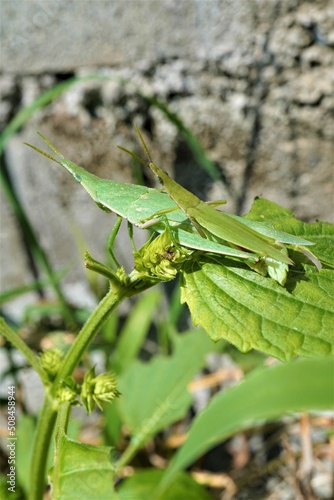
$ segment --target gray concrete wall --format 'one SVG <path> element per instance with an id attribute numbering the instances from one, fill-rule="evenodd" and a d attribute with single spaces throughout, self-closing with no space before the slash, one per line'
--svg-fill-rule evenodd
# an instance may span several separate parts
<path id="1" fill-rule="evenodd" d="M 9 142 L 6 156 L 13 179 L 29 216 L 56 268 L 69 264 L 74 265 L 67 279 L 73 294 L 73 285 L 84 287 L 84 272 L 78 242 L 81 238 L 95 257 L 103 259 L 103 244 L 112 224 L 110 217 L 99 210 L 66 172 L 22 145 L 23 140 L 42 146 L 34 131 L 40 130 L 70 159 L 103 177 L 133 182 L 129 159 L 115 148 L 116 144 L 134 148 L 133 121 L 150 131 L 150 143 L 155 161 L 171 172 L 177 180 L 204 198 L 227 198 L 229 211 L 248 211 L 254 196 L 262 195 L 294 210 L 297 216 L 307 220 L 332 220 L 333 111 L 333 10 L 331 1 L 261 0 L 246 2 L 242 0 L 54 1 L 5 1 L 1 3 L 1 29 L 1 123 L 5 124 L 14 112 L 59 80 L 59 73 L 81 75 L 97 69 L 111 76 L 110 81 L 93 81 L 77 85 L 33 118 L 20 133 Z M 196 164 L 175 129 L 158 110 L 149 107 L 136 96 L 137 88 L 147 94 L 157 96 L 177 112 L 198 138 L 211 159 L 216 162 L 226 182 L 212 183 Z M 1 286 L 5 290 L 31 279 L 19 232 L 2 195 Z M 124 87 L 115 81 L 116 76 L 131 80 L 131 86 Z M 122 254 L 126 242 L 124 234 L 119 248 Z M 130 267 L 131 254 L 126 259 Z"/>
<path id="2" fill-rule="evenodd" d="M 224 46 L 224 51 L 234 50 L 236 46 L 243 43 L 250 33 L 250 29 L 254 21 L 254 8 L 265 9 L 269 15 L 276 2 L 262 2 L 245 2 L 241 0 L 101 0 L 94 1 L 62 0 L 43 1 L 39 0 L 4 0 L 2 4 L 2 38 L 4 50 L 1 66 L 5 71 L 25 73 L 38 73 L 50 71 L 70 70 L 84 66 L 109 65 L 131 65 L 140 60 L 156 61 L 173 57 L 196 60 L 200 56 L 210 59 L 212 52 Z"/>

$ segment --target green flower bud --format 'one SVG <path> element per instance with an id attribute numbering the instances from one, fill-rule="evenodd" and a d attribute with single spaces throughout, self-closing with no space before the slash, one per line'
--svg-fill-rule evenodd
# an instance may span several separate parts
<path id="1" fill-rule="evenodd" d="M 51 382 L 55 377 L 56 376 L 62 360 L 63 354 L 61 350 L 57 348 L 53 348 L 43 352 L 40 357 L 40 361 L 42 368 L 45 370 Z"/>
<path id="2" fill-rule="evenodd" d="M 94 367 L 86 373 L 83 384 L 82 385 L 80 397 L 89 415 L 92 412 L 96 405 L 102 410 L 101 402 L 110 402 L 121 394 L 118 392 L 116 378 L 112 373 L 106 373 L 96 376 L 95 373 L 95 367 Z"/>
<path id="3" fill-rule="evenodd" d="M 149 279 L 155 281 L 166 281 L 174 279 L 181 266 L 189 257 L 194 252 L 181 246 L 175 241 L 168 226 L 165 231 L 160 235 L 153 239 L 153 237 L 136 252 L 134 254 L 135 267 L 134 272 L 137 279 Z"/>
<path id="4" fill-rule="evenodd" d="M 65 380 L 61 381 L 60 386 L 57 391 L 57 395 L 56 396 L 59 403 L 67 402 L 73 405 L 78 405 L 77 397 L 80 391 L 80 386 L 77 385 L 72 377 L 69 377 Z"/>

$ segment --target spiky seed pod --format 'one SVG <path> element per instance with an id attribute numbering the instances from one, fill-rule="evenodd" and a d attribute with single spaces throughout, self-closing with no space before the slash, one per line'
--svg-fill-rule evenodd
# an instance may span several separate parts
<path id="1" fill-rule="evenodd" d="M 115 375 L 110 373 L 106 373 L 96 376 L 95 371 L 95 367 L 94 367 L 86 373 L 83 384 L 82 384 L 80 397 L 86 409 L 89 414 L 93 411 L 96 405 L 102 410 L 102 402 L 110 402 L 121 394 L 117 389 L 117 383 Z"/>
<path id="2" fill-rule="evenodd" d="M 57 348 L 52 348 L 43 352 L 40 356 L 40 362 L 42 367 L 47 374 L 50 381 L 53 381 L 56 376 L 61 363 L 62 362 L 63 354 L 61 350 Z"/>

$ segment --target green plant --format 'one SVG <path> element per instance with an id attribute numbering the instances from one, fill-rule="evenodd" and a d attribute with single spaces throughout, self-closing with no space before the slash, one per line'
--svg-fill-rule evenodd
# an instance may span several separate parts
<path id="1" fill-rule="evenodd" d="M 127 277 L 121 267 L 116 271 L 87 257 L 87 266 L 110 279 L 115 289 L 124 290 L 129 287 L 124 295 L 138 293 L 158 282 L 171 280 L 179 272 L 181 276 L 181 301 L 188 304 L 195 324 L 203 326 L 213 340 L 227 339 L 244 352 L 254 348 L 284 360 L 290 359 L 298 355 L 330 354 L 333 346 L 332 311 L 333 240 L 334 236 L 333 226 L 328 223 L 307 224 L 295 219 L 290 211 L 264 199 L 257 199 L 246 218 L 238 218 L 236 227 L 233 231 L 234 218 L 223 213 L 222 222 L 228 221 L 230 241 L 240 237 L 239 227 L 245 219 L 243 248 L 255 233 L 256 248 L 247 252 L 235 242 L 229 246 L 222 233 L 212 235 L 207 223 L 207 235 L 198 234 L 186 215 L 169 196 L 158 191 L 141 186 L 117 183 L 99 178 L 67 160 L 44 138 L 57 155 L 57 159 L 35 147 L 37 151 L 63 166 L 80 182 L 99 207 L 116 213 L 139 227 L 147 227 L 147 221 L 160 236 L 152 239 L 135 254 L 135 265 L 132 273 Z M 267 246 L 276 253 L 281 261 L 266 257 Z M 120 222 L 120 218 L 110 241 L 113 245 Z M 268 245 L 268 241 L 276 243 L 275 239 L 286 243 L 277 243 L 277 248 Z M 250 223 L 256 229 L 263 225 L 259 233 L 246 225 Z M 312 254 L 304 245 L 315 245 Z M 288 272 L 287 262 L 296 264 Z M 238 318 L 230 312 L 238 309 Z M 273 279 L 266 279 L 267 270 Z M 173 197 L 177 195 L 173 183 Z M 249 266 L 257 272 L 249 271 Z"/>
<path id="2" fill-rule="evenodd" d="M 234 242 L 219 233 L 217 238 L 207 239 L 196 232 L 183 211 L 175 209 L 175 202 L 167 195 L 156 190 L 99 179 L 66 159 L 47 141 L 60 159 L 43 153 L 69 170 L 88 192 L 100 208 L 112 210 L 120 216 L 111 235 L 110 244 L 113 265 L 109 266 L 86 254 L 86 267 L 108 279 L 110 288 L 83 326 L 73 344 L 65 354 L 56 350 L 47 351 L 38 358 L 22 339 L 1 319 L 0 328 L 2 335 L 24 354 L 45 385 L 45 400 L 35 432 L 30 487 L 26 477 L 23 482 L 31 500 L 42 498 L 50 443 L 55 429 L 55 458 L 51 475 L 54 498 L 137 498 L 177 499 L 182 498 L 208 498 L 207 492 L 181 471 L 212 446 L 241 429 L 253 426 L 264 419 L 274 419 L 287 412 L 329 408 L 332 403 L 332 383 L 333 315 L 333 226 L 326 223 L 307 224 L 295 219 L 291 212 L 266 200 L 257 200 L 248 216 L 237 221 L 261 235 L 263 230 L 282 243 L 284 263 L 268 261 L 261 265 L 261 247 L 257 247 L 255 254 L 229 244 Z M 204 355 L 216 349 L 209 337 L 200 329 L 180 336 L 171 332 L 171 356 L 158 355 L 148 363 L 135 361 L 148 327 L 148 320 L 159 299 L 143 295 L 141 304 L 134 314 L 146 313 L 144 322 L 133 317 L 134 323 L 143 325 L 142 329 L 125 327 L 114 349 L 109 368 L 118 375 L 105 374 L 96 376 L 93 369 L 88 370 L 81 386 L 73 377 L 73 371 L 104 324 L 122 301 L 158 284 L 173 279 L 178 273 L 181 278 L 181 301 L 188 303 L 194 323 L 202 325 L 213 340 L 227 340 L 244 352 L 255 349 L 285 361 L 298 356 L 319 357 L 257 370 L 248 376 L 243 383 L 216 396 L 208 408 L 194 420 L 187 440 L 172 460 L 166 472 L 150 470 L 138 473 L 115 488 L 115 480 L 153 436 L 185 415 L 192 402 L 186 386 L 204 365 Z M 89 412 L 107 402 L 108 429 L 116 446 L 119 440 L 121 424 L 126 424 L 131 437 L 121 456 L 110 456 L 110 447 L 87 446 L 68 437 L 68 425 L 71 409 L 79 398 Z M 119 265 L 112 249 L 122 217 L 144 229 L 150 219 L 154 234 L 142 248 L 134 252 L 134 269 L 128 276 Z M 312 254 L 303 247 L 313 242 Z M 199 224 L 210 232 L 206 219 Z M 293 261 L 294 267 L 287 267 Z"/>

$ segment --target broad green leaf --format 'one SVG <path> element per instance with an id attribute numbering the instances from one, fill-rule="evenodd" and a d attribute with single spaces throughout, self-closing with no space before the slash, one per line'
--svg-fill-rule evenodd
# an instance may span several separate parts
<path id="1" fill-rule="evenodd" d="M 123 396 L 117 402 L 124 421 L 133 435 L 133 441 L 143 446 L 155 433 L 183 417 L 190 405 L 192 400 L 191 396 L 187 391 L 187 385 L 204 364 L 204 355 L 215 348 L 203 331 L 194 331 L 175 338 L 175 351 L 172 356 L 156 356 L 148 363 L 135 362 L 122 377 L 119 384 L 119 389 Z"/>
<path id="2" fill-rule="evenodd" d="M 244 216 L 250 220 L 268 222 L 273 223 L 279 220 L 293 217 L 293 212 L 289 209 L 282 207 L 275 203 L 262 198 L 256 198 L 253 204 L 249 213 Z"/>
<path id="3" fill-rule="evenodd" d="M 158 498 L 155 494 L 155 490 L 163 476 L 164 472 L 159 470 L 145 470 L 136 474 L 122 482 L 117 492 L 120 500 L 146 500 L 150 499 L 163 500 L 210 500 L 211 497 L 203 487 L 197 483 L 188 475 L 184 473 L 179 473 L 175 475 L 173 482 Z"/>
<path id="4" fill-rule="evenodd" d="M 238 385 L 217 395 L 203 412 L 194 421 L 189 431 L 188 438 L 175 456 L 170 465 L 163 480 L 163 485 L 169 485 L 177 472 L 183 469 L 193 462 L 205 452 L 235 433 L 261 423 L 265 420 L 271 420 L 279 417 L 287 412 L 298 412 L 308 410 L 317 410 L 332 409 L 334 401 L 333 359 L 328 358 L 313 360 L 302 360 L 284 365 L 277 365 L 267 368 L 257 370 L 248 376 Z"/>
<path id="5" fill-rule="evenodd" d="M 226 339 L 244 353 L 254 348 L 283 360 L 298 356 L 310 356 L 328 354 L 333 351 L 334 300 L 333 271 L 328 270 L 314 271 L 312 267 L 304 274 L 290 273 L 285 289 L 269 278 L 263 277 L 245 269 L 240 265 L 226 259 L 224 263 L 217 258 L 203 257 L 200 262 L 190 262 L 182 272 L 183 282 L 181 290 L 181 300 L 188 304 L 194 324 L 200 324 L 214 341 Z"/>
<path id="6" fill-rule="evenodd" d="M 57 479 L 54 479 L 54 474 L 51 472 L 53 497 L 58 500 L 96 500 L 117 499 L 118 497 L 114 490 L 114 473 L 110 455 L 111 449 L 108 447 L 100 447 L 79 443 L 64 435 L 61 437 L 60 450 L 60 454 L 57 458 Z"/>
<path id="7" fill-rule="evenodd" d="M 334 267 L 334 225 L 327 222 L 306 223 L 294 218 L 293 212 L 280 206 L 275 203 L 265 199 L 258 198 L 254 202 L 250 212 L 244 217 L 250 220 L 263 222 L 267 224 L 272 228 L 302 238 L 304 238 L 317 244 L 310 249 L 314 253 L 317 258 L 329 266 Z"/>
<path id="8" fill-rule="evenodd" d="M 30 481 L 32 453 L 33 449 L 34 434 L 36 426 L 36 419 L 29 415 L 23 414 L 19 418 L 17 424 L 17 430 L 16 434 L 17 440 L 17 453 L 16 457 L 17 477 L 19 485 L 20 485 L 28 497 L 30 487 Z M 79 436 L 82 423 L 76 418 L 71 418 L 68 427 L 68 433 L 71 437 L 76 438 Z M 49 450 L 47 463 L 50 468 L 53 462 L 54 446 L 53 440 Z M 0 498 L 4 498 L 1 495 L 0 493 Z M 9 498 L 13 498 L 11 494 Z"/>
<path id="9" fill-rule="evenodd" d="M 285 287 L 280 286 L 274 281 L 250 271 L 241 264 L 218 256 L 201 255 L 197 259 L 187 263 L 182 271 L 181 300 L 189 305 L 194 324 L 200 324 L 209 334 L 214 341 L 226 339 L 243 352 L 256 349 L 284 360 L 290 359 L 296 356 L 312 356 L 333 353 L 334 335 L 334 269 L 323 267 L 320 272 L 299 252 L 292 252 L 292 257 L 297 265 L 289 271 Z M 333 264 L 330 247 L 334 244 L 334 225 L 321 223 L 307 224 L 292 219 L 291 212 L 274 205 L 276 220 L 284 220 L 288 218 L 294 235 L 307 237 L 314 241 L 322 241 L 325 229 L 325 241 L 332 244 L 327 248 L 319 243 L 312 248 L 312 252 L 318 257 Z M 256 217 L 269 219 L 271 203 L 261 199 L 261 209 Z M 280 228 L 285 230 L 286 226 L 282 223 Z"/>

